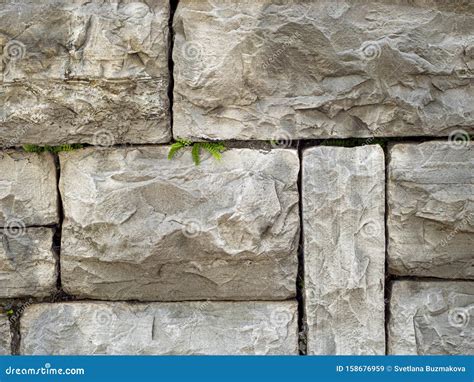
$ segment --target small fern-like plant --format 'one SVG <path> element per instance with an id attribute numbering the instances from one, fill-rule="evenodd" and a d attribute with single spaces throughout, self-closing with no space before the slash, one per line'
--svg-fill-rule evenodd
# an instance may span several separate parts
<path id="1" fill-rule="evenodd" d="M 191 152 L 193 161 L 195 165 L 199 165 L 201 162 L 200 154 L 202 149 L 210 153 L 216 160 L 220 160 L 222 156 L 222 152 L 226 150 L 225 145 L 219 142 L 194 142 L 187 140 L 177 139 L 177 141 L 171 145 L 170 150 L 168 154 L 168 159 L 171 160 L 175 155 L 178 151 L 184 148 L 190 147 L 192 148 Z"/>
<path id="2" fill-rule="evenodd" d="M 23 150 L 27 152 L 34 153 L 40 153 L 44 152 L 57 153 L 65 151 L 71 151 L 82 148 L 84 146 L 80 144 L 68 144 L 57 146 L 40 146 L 29 144 L 25 144 L 27 145 L 23 145 Z"/>

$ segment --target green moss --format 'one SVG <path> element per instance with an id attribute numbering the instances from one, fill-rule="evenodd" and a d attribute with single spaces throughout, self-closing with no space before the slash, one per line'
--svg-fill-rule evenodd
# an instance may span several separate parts
<path id="1" fill-rule="evenodd" d="M 83 148 L 83 144 L 68 144 L 56 146 L 48 146 L 50 145 L 42 146 L 35 145 L 29 144 L 25 144 L 27 145 L 23 145 L 23 150 L 27 152 L 34 153 L 40 153 L 44 152 L 57 153 L 67 151 L 72 151 L 74 150 Z"/>
<path id="2" fill-rule="evenodd" d="M 323 140 L 321 143 L 322 146 L 330 146 L 349 147 L 353 147 L 367 145 L 373 145 L 377 144 L 383 147 L 385 147 L 388 141 L 388 138 L 380 138 L 371 137 L 367 138 L 360 138 L 338 139 L 331 139 Z"/>
<path id="3" fill-rule="evenodd" d="M 179 150 L 188 147 L 192 147 L 192 155 L 193 161 L 195 165 L 199 165 L 201 161 L 200 156 L 201 148 L 207 151 L 217 160 L 221 160 L 221 153 L 226 150 L 225 145 L 219 142 L 193 142 L 177 138 L 177 142 L 176 142 L 171 145 L 170 150 L 168 154 L 168 159 L 171 160 Z"/>

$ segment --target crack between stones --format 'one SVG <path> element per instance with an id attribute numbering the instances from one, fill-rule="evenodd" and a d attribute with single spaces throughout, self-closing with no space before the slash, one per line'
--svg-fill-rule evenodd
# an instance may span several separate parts
<path id="1" fill-rule="evenodd" d="M 169 112 L 169 118 L 171 141 L 173 141 L 173 121 L 174 87 L 174 63 L 173 59 L 174 41 L 174 34 L 173 23 L 174 15 L 178 6 L 179 0 L 170 0 L 170 12 L 168 26 L 168 48 L 168 61 L 169 79 L 168 90 Z"/>
<path id="2" fill-rule="evenodd" d="M 384 214 L 385 247 L 385 259 L 384 282 L 384 313 L 385 347 L 385 355 L 388 355 L 388 348 L 389 334 L 388 334 L 390 315 L 390 310 L 391 286 L 391 276 L 388 271 L 388 241 L 389 237 L 388 226 L 388 191 L 389 175 L 388 168 L 390 159 L 389 154 L 389 148 L 387 144 L 382 146 L 384 153 L 385 178 L 384 191 L 384 201 L 385 205 Z"/>
<path id="3" fill-rule="evenodd" d="M 305 279 L 304 266 L 305 266 L 304 259 L 304 244 L 303 221 L 303 210 L 302 195 L 303 160 L 302 162 L 303 151 L 299 146 L 299 140 L 296 147 L 298 154 L 300 166 L 297 183 L 298 192 L 299 198 L 298 202 L 300 225 L 299 237 L 298 256 L 298 267 L 296 285 L 296 297 L 298 304 L 298 347 L 299 355 L 307 355 L 307 326 L 304 293 L 304 283 Z"/>

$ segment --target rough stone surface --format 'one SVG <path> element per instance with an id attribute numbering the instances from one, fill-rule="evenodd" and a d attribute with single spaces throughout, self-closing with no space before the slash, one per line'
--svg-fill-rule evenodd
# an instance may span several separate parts
<path id="1" fill-rule="evenodd" d="M 388 196 L 389 206 L 388 228 L 389 236 L 388 256 L 389 271 L 394 274 L 403 275 L 431 276 L 445 278 L 474 278 L 474 144 L 466 142 L 457 145 L 452 142 L 427 142 L 419 144 L 399 144 L 392 147 L 390 153 Z"/>
<path id="2" fill-rule="evenodd" d="M 30 225 L 45 225 L 58 223 L 56 171 L 53 156 L 49 154 L 39 154 L 14 151 L 2 151 L 0 155 L 0 228 L 21 229 Z"/>
<path id="3" fill-rule="evenodd" d="M 10 325 L 7 316 L 4 315 L 0 315 L 0 355 L 10 355 L 11 353 L 11 340 Z"/>
<path id="4" fill-rule="evenodd" d="M 465 355 L 474 354 L 474 321 L 472 317 L 474 310 L 474 282 L 438 282 L 398 281 L 393 283 L 390 305 L 390 316 L 388 328 L 388 348 L 389 354 L 427 355 L 434 354 L 458 354 Z"/>
<path id="5" fill-rule="evenodd" d="M 65 1 L 49 0 L 40 2 L 31 0 L 25 1 L 6 0 L 2 2 L 0 13 L 3 28 L 0 32 L 0 46 L 3 50 L 3 65 L 0 81 L 0 145 L 8 147 L 25 143 L 54 144 L 69 142 L 84 142 L 99 145 L 110 145 L 116 143 L 167 142 L 170 137 L 168 112 L 169 102 L 167 95 L 168 83 L 168 35 L 169 3 L 163 0 L 124 2 L 107 2 L 96 0 L 85 2 L 81 0 Z"/>
<path id="6" fill-rule="evenodd" d="M 474 133 L 474 44 L 474 3 L 418 0 L 395 2 L 387 0 L 379 1 L 338 0 L 334 1 L 276 1 L 181 0 L 174 18 L 175 41 L 173 56 L 175 64 L 174 111 L 174 135 L 187 138 L 242 139 L 436 135 L 447 135 L 457 126 Z"/>
<path id="7" fill-rule="evenodd" d="M 306 312 L 308 325 L 308 354 L 385 354 L 384 326 L 384 272 L 385 250 L 384 215 L 384 155 L 381 146 L 366 146 L 350 148 L 320 146 L 303 151 L 303 216 Z"/>
<path id="8" fill-rule="evenodd" d="M 68 303 L 31 305 L 25 312 L 21 320 L 22 339 L 21 344 L 21 354 L 173 354 L 179 355 L 194 354 L 297 354 L 297 308 L 295 302 L 208 302 L 197 302 L 137 304 L 117 303 Z"/>
<path id="9" fill-rule="evenodd" d="M 194 166 L 189 149 L 170 162 L 167 158 L 169 147 L 140 147 L 122 149 L 82 150 L 60 154 L 62 172 L 60 186 L 65 212 L 65 219 L 63 227 L 61 260 L 62 284 L 65 290 L 74 295 L 96 299 L 171 301 L 194 299 L 241 299 L 260 300 L 287 299 L 295 296 L 299 223 L 297 181 L 299 162 L 296 151 L 279 149 L 266 152 L 246 149 L 227 150 L 219 162 L 205 155 L 200 166 Z"/>
<path id="10" fill-rule="evenodd" d="M 57 276 L 56 265 L 56 257 L 52 250 L 53 240 L 53 229 L 47 228 L 28 228 L 21 231 L 16 231 L 13 233 L 6 230 L 0 229 L 0 298 L 14 298 L 27 296 L 42 297 L 50 295 L 55 289 Z"/>

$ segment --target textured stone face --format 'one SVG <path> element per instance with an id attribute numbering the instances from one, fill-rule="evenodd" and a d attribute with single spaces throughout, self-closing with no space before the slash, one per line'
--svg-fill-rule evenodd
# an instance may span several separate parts
<path id="1" fill-rule="evenodd" d="M 174 354 L 179 355 L 204 354 L 208 355 L 225 354 L 297 354 L 297 315 L 296 302 L 197 302 L 137 304 L 115 303 L 69 303 L 32 305 L 25 312 L 21 320 L 22 340 L 20 354 L 57 354 L 61 355 L 88 354 Z"/>
<path id="2" fill-rule="evenodd" d="M 11 353 L 11 342 L 10 325 L 8 319 L 5 315 L 0 315 L 0 355 L 10 355 Z"/>
<path id="3" fill-rule="evenodd" d="M 329 147 L 320 146 L 303 151 L 303 216 L 306 312 L 308 325 L 308 354 L 384 354 L 384 263 L 385 259 L 384 214 L 384 154 L 380 146 L 365 146 L 353 148 Z"/>
<path id="4" fill-rule="evenodd" d="M 7 230 L 0 229 L 0 298 L 13 298 L 27 296 L 43 297 L 49 295 L 55 290 L 57 274 L 56 269 L 56 259 L 52 249 L 53 241 L 53 229 L 47 228 L 28 228 L 21 231 L 16 231 L 13 233 Z"/>
<path id="5" fill-rule="evenodd" d="M 220 0 L 204 2 L 200 0 L 181 0 L 174 18 L 175 42 L 173 54 L 175 64 L 174 111 L 174 136 L 190 138 L 243 139 L 393 136 L 428 135 L 447 135 L 456 126 L 472 132 L 474 124 L 474 89 L 472 85 L 474 64 L 473 38 L 474 6 L 473 2 L 419 1 L 310 1 L 236 1 Z"/>
<path id="6" fill-rule="evenodd" d="M 170 137 L 168 115 L 169 102 L 167 97 L 168 79 L 168 29 L 169 7 L 168 1 L 160 0 L 125 2 L 81 1 L 18 1 L 6 0 L 0 10 L 2 25 L 0 40 L 4 58 L 0 81 L 0 145 L 8 147 L 25 143 L 46 144 L 57 144 L 67 142 L 85 142 L 97 145 L 110 145 L 115 143 L 166 142 Z"/>
<path id="7" fill-rule="evenodd" d="M 143 147 L 126 149 L 82 150 L 60 154 L 62 172 L 60 186 L 65 212 L 65 221 L 63 226 L 61 262 L 63 287 L 71 294 L 84 297 L 117 300 L 126 299 L 175 301 L 185 299 L 286 299 L 295 296 L 298 236 L 299 229 L 297 179 L 299 164 L 297 153 L 293 150 L 274 150 L 267 152 L 245 149 L 233 149 L 224 153 L 222 161 L 218 162 L 205 155 L 200 166 L 194 166 L 189 150 L 171 161 L 167 159 L 168 147 Z"/>
<path id="8" fill-rule="evenodd" d="M 389 354 L 427 355 L 434 354 L 456 354 L 465 355 L 474 354 L 474 344 L 472 340 L 474 336 L 474 321 L 472 317 L 474 310 L 474 282 L 436 282 L 398 281 L 393 283 L 390 306 L 390 317 L 388 329 L 388 348 Z"/>
<path id="9" fill-rule="evenodd" d="M 427 142 L 419 144 L 400 144 L 392 147 L 389 169 L 389 184 L 388 189 L 389 211 L 388 227 L 389 237 L 389 270 L 392 274 L 427 276 L 446 278 L 474 278 L 474 144 L 455 145 L 449 142 Z"/>
<path id="10" fill-rule="evenodd" d="M 34 154 L 12 151 L 2 151 L 0 155 L 0 228 L 8 228 L 13 231 L 20 230 L 29 225 L 45 225 L 58 223 L 56 172 L 53 156 L 49 154 Z"/>

